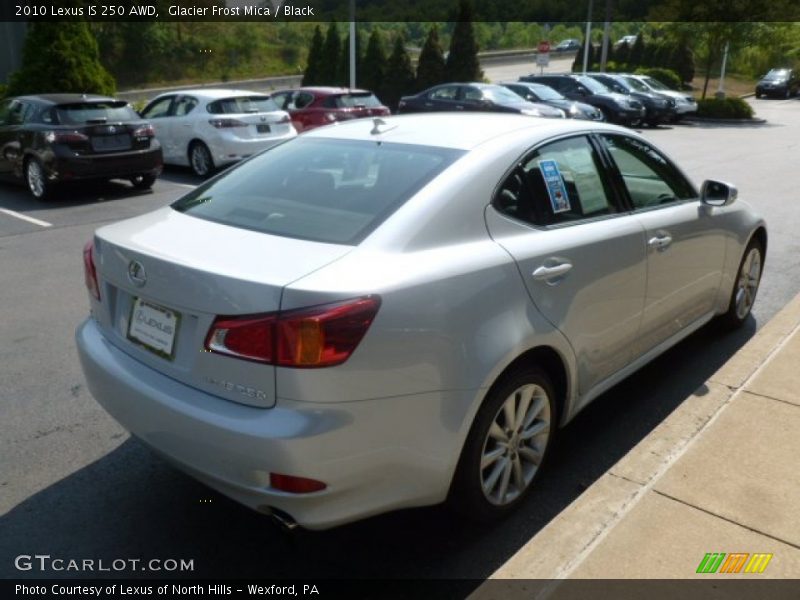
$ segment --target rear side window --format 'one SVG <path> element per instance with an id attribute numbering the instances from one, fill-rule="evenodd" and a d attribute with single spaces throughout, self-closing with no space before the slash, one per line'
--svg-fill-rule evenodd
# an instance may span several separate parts
<path id="1" fill-rule="evenodd" d="M 124 101 L 107 101 L 105 102 L 89 102 L 58 105 L 54 109 L 57 120 L 60 124 L 81 124 L 95 122 L 100 123 L 107 122 L 140 120 L 139 115 Z"/>
<path id="2" fill-rule="evenodd" d="M 270 96 L 242 96 L 220 99 L 209 103 L 207 107 L 208 112 L 214 114 L 237 114 L 267 112 L 280 110 L 277 105 Z"/>
<path id="3" fill-rule="evenodd" d="M 299 137 L 275 147 L 240 165 L 193 191 L 172 205 L 175 210 L 219 223 L 276 235 L 339 244 L 356 245 L 407 200 L 462 155 L 463 151 L 444 148 L 369 141 L 350 141 Z"/>
<path id="4" fill-rule="evenodd" d="M 612 214 L 618 212 L 616 205 L 611 202 L 613 195 L 601 173 L 602 168 L 598 157 L 588 139 L 582 136 L 547 144 L 529 155 L 517 166 L 502 184 L 495 199 L 494 206 L 504 214 L 538 226 L 557 225 Z"/>

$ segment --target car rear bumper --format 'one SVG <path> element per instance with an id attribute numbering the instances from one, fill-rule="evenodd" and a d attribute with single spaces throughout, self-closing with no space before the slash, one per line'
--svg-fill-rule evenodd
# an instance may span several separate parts
<path id="1" fill-rule="evenodd" d="M 175 381 L 132 358 L 107 340 L 94 320 L 88 318 L 75 332 L 79 355 L 89 388 L 98 403 L 126 429 L 184 471 L 244 505 L 267 514 L 274 508 L 289 514 L 299 525 L 312 529 L 327 528 L 392 509 L 438 503 L 446 498 L 462 435 L 458 429 L 435 436 L 426 433 L 431 427 L 446 429 L 442 422 L 441 407 L 446 395 L 465 392 L 439 392 L 355 402 L 313 403 L 281 399 L 270 409 L 246 406 L 225 400 Z M 270 472 L 312 478 L 327 483 L 326 490 L 307 494 L 290 494 L 270 487 Z M 403 422 L 418 424 L 414 427 L 402 427 Z"/>
<path id="2" fill-rule="evenodd" d="M 213 158 L 215 165 L 220 166 L 240 161 L 298 135 L 294 128 L 290 128 L 286 133 L 265 138 L 238 138 L 228 135 L 222 135 L 209 141 L 208 146 Z"/>
<path id="3" fill-rule="evenodd" d="M 163 165 L 161 146 L 128 152 L 86 156 L 77 156 L 71 151 L 55 151 L 45 165 L 49 179 L 53 181 L 63 181 L 110 178 L 123 178 L 138 175 L 150 174 L 157 175 L 161 172 Z"/>

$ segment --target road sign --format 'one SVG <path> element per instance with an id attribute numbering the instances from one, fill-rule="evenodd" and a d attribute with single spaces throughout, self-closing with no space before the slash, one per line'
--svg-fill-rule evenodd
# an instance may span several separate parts
<path id="1" fill-rule="evenodd" d="M 549 61 L 550 43 L 546 40 L 538 42 L 536 60 L 536 65 L 540 67 L 540 73 L 543 72 L 543 68 L 549 65 Z"/>

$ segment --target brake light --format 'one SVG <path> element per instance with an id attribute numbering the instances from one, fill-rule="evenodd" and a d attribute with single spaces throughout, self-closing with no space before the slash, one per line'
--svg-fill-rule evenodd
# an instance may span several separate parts
<path id="1" fill-rule="evenodd" d="M 93 258 L 93 240 L 91 240 L 85 244 L 83 251 L 83 258 L 85 281 L 86 287 L 95 299 L 100 300 L 100 294 L 96 270 Z"/>
<path id="2" fill-rule="evenodd" d="M 275 489 L 286 492 L 299 494 L 308 493 L 324 490 L 328 485 L 320 481 L 308 478 L 294 476 L 274 473 L 270 473 L 270 486 Z"/>
<path id="3" fill-rule="evenodd" d="M 80 143 L 88 141 L 88 136 L 78 131 L 49 131 L 44 134 L 45 141 L 49 143 Z"/>
<path id="4" fill-rule="evenodd" d="M 228 128 L 243 127 L 247 127 L 247 123 L 244 122 L 237 119 L 229 118 L 218 118 L 209 120 L 209 123 L 216 128 Z"/>
<path id="5" fill-rule="evenodd" d="M 210 329 L 206 339 L 205 350 L 212 352 L 252 361 L 294 368 L 315 368 L 333 366 L 345 362 L 357 347 L 371 324 L 380 306 L 380 299 L 376 295 L 304 309 L 255 316 L 235 317 L 218 317 Z"/>
<path id="6" fill-rule="evenodd" d="M 155 137 L 155 131 L 152 125 L 148 125 L 142 126 L 134 130 L 132 134 L 133 136 L 138 138 L 143 137 Z"/>

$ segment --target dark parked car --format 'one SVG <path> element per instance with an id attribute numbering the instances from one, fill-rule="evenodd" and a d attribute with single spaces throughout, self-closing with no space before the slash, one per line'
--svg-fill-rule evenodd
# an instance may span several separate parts
<path id="1" fill-rule="evenodd" d="M 509 89 L 524 99 L 530 102 L 547 104 L 564 111 L 568 118 L 600 121 L 604 120 L 603 114 L 599 109 L 587 104 L 567 99 L 558 92 L 545 85 L 527 82 L 506 82 L 499 84 Z"/>
<path id="2" fill-rule="evenodd" d="M 565 39 L 560 42 L 554 47 L 552 48 L 552 52 L 559 53 L 564 52 L 577 51 L 580 49 L 581 45 L 580 41 L 576 39 Z"/>
<path id="3" fill-rule="evenodd" d="M 283 90 L 270 94 L 279 107 L 288 112 L 298 133 L 321 126 L 341 121 L 345 121 L 359 118 L 387 116 L 391 114 L 389 108 L 383 105 L 373 93 L 367 90 L 332 87 L 305 87 L 292 90 Z"/>
<path id="4" fill-rule="evenodd" d="M 6 99 L 0 103 L 0 175 L 24 179 L 32 195 L 38 199 L 46 199 L 60 183 L 81 180 L 122 178 L 129 179 L 136 189 L 149 189 L 162 169 L 162 152 L 151 125 L 145 121 L 124 101 L 102 96 L 71 94 L 47 94 Z"/>
<path id="5" fill-rule="evenodd" d="M 580 101 L 594 106 L 602 111 L 607 121 L 630 126 L 639 124 L 646 116 L 645 108 L 642 103 L 626 95 L 615 93 L 591 77 L 575 74 L 553 74 L 549 75 L 532 75 L 521 77 L 520 81 L 544 84 L 554 89 L 569 99 Z"/>
<path id="6" fill-rule="evenodd" d="M 757 83 L 755 93 L 757 99 L 762 96 L 777 96 L 787 98 L 798 93 L 800 86 L 800 80 L 795 71 L 791 69 L 782 68 L 780 69 L 772 69 Z"/>
<path id="7" fill-rule="evenodd" d="M 450 83 L 432 87 L 415 95 L 401 98 L 398 108 L 398 113 L 449 111 L 459 112 L 466 111 L 501 112 L 518 113 L 525 115 L 552 118 L 564 118 L 564 111 L 545 104 L 528 102 L 510 90 L 500 85 L 475 83 Z"/>
<path id="8" fill-rule="evenodd" d="M 615 92 L 629 96 L 641 102 L 644 106 L 646 111 L 645 122 L 653 127 L 662 123 L 674 121 L 676 117 L 675 100 L 650 90 L 642 84 L 613 73 L 589 73 L 588 75 Z"/>

